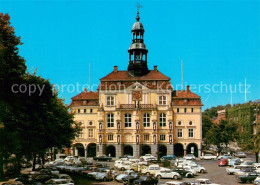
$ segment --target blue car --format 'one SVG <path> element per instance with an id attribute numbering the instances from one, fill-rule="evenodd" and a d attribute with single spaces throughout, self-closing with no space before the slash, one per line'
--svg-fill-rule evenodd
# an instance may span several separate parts
<path id="1" fill-rule="evenodd" d="M 165 160 L 175 160 L 176 158 L 176 156 L 174 155 L 167 155 L 160 158 L 160 159 L 164 161 Z"/>

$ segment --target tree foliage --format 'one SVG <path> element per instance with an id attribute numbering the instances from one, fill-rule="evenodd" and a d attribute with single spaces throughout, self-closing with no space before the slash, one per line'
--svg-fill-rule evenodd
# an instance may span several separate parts
<path id="1" fill-rule="evenodd" d="M 7 13 L 6 15 L 0 14 L 0 90 L 0 144 L 0 159 L 6 159 L 13 154 L 16 156 L 15 166 L 20 170 L 20 160 L 23 156 L 30 158 L 37 155 L 39 156 L 43 156 L 49 148 L 55 147 L 58 148 L 69 147 L 71 143 L 78 131 L 78 127 L 74 127 L 73 115 L 68 112 L 68 107 L 64 105 L 63 100 L 59 99 L 57 92 L 53 89 L 52 84 L 47 80 L 35 74 L 37 73 L 29 74 L 26 70 L 25 60 L 18 55 L 18 45 L 21 45 L 20 38 L 14 35 L 14 28 L 10 26 L 10 18 Z M 30 94 L 27 92 L 11 91 L 14 84 L 18 86 L 22 85 L 28 89 L 33 86 L 35 87 L 35 91 Z M 0 160 L 0 177 L 1 179 L 3 168 L 3 161 Z"/>

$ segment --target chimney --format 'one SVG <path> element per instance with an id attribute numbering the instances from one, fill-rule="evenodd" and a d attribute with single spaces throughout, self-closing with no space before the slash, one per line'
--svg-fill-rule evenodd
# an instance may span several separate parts
<path id="1" fill-rule="evenodd" d="M 87 92 L 87 88 L 84 88 L 84 92 Z"/>
<path id="2" fill-rule="evenodd" d="M 190 87 L 191 86 L 187 85 L 186 90 L 188 92 L 190 92 Z"/>
<path id="3" fill-rule="evenodd" d="M 118 71 L 118 66 L 114 66 L 114 72 L 117 73 Z"/>
<path id="4" fill-rule="evenodd" d="M 156 71 L 157 73 L 158 69 L 157 71 L 157 66 L 154 66 L 154 71 Z"/>

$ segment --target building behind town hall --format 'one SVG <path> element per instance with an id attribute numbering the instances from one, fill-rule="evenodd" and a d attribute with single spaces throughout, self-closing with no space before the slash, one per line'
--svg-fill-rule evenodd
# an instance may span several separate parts
<path id="1" fill-rule="evenodd" d="M 113 157 L 119 157 L 123 155 L 132 155 L 136 157 L 150 153 L 155 156 L 162 156 L 168 154 L 174 154 L 181 157 L 187 153 L 193 153 L 197 156 L 201 154 L 202 140 L 202 105 L 200 97 L 192 92 L 187 85 L 186 90 L 173 90 L 170 78 L 164 75 L 156 65 L 151 71 L 147 67 L 148 57 L 148 51 L 144 43 L 144 27 L 140 21 L 139 12 L 137 12 L 136 21 L 132 28 L 132 43 L 129 48 L 128 70 L 119 70 L 117 66 L 107 75 L 100 79 L 99 87 L 97 92 L 89 92 L 85 90 L 77 96 L 73 97 L 70 106 L 71 112 L 75 114 L 75 122 L 81 126 L 82 130 L 78 138 L 74 140 L 71 152 L 73 155 L 90 157 L 98 155 L 110 155 Z"/>

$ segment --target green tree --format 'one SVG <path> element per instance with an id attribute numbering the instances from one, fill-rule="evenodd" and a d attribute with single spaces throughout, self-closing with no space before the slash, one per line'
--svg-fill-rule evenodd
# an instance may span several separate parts
<path id="1" fill-rule="evenodd" d="M 203 139 L 204 139 L 207 133 L 211 128 L 213 124 L 211 118 L 209 116 L 205 115 L 203 115 L 202 118 L 202 135 Z"/>

